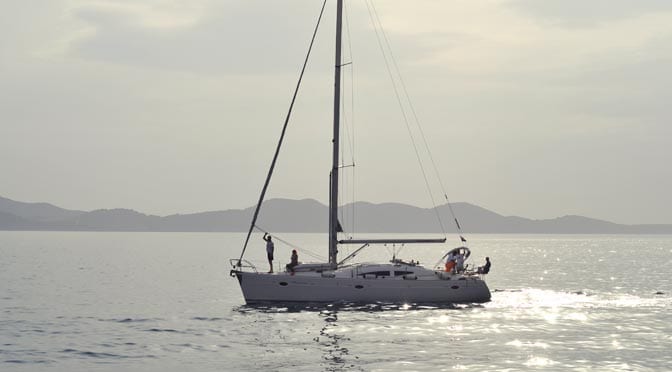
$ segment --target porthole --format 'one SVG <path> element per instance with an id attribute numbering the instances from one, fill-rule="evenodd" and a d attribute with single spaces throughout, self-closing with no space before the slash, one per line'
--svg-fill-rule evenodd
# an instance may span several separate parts
<path id="1" fill-rule="evenodd" d="M 357 289 L 361 289 L 365 287 L 362 285 L 355 285 L 356 290 Z"/>
<path id="2" fill-rule="evenodd" d="M 286 282 L 279 282 L 279 285 L 283 286 L 287 286 L 289 284 Z"/>
<path id="3" fill-rule="evenodd" d="M 450 287 L 453 289 L 459 289 L 459 286 L 455 285 Z"/>

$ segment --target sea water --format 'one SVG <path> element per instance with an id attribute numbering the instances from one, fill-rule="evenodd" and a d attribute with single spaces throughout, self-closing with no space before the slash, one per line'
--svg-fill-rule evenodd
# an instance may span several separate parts
<path id="1" fill-rule="evenodd" d="M 330 304 L 246 306 L 236 279 L 229 277 L 229 258 L 238 257 L 244 238 L 242 234 L 202 233 L 0 232 L 0 371 L 227 371 L 248 370 L 279 371 L 500 370 L 672 370 L 672 236 L 599 236 L 477 235 L 468 237 L 472 255 L 467 262 L 481 266 L 488 255 L 493 267 L 486 279 L 492 291 L 492 301 L 485 304 L 440 305 L 434 304 Z M 299 259 L 305 262 L 326 256 L 326 238 L 320 234 L 278 234 L 276 241 L 276 268 L 289 262 L 291 248 L 286 242 L 299 246 Z M 389 260 L 392 255 L 432 266 L 448 246 L 372 246 L 356 258 L 365 261 Z M 262 271 L 268 271 L 264 242 L 255 234 L 245 256 Z"/>

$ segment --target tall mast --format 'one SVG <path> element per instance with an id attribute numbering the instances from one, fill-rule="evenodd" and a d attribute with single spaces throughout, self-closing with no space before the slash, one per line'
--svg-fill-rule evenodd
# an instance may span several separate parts
<path id="1" fill-rule="evenodd" d="M 329 219 L 329 263 L 333 266 L 337 265 L 338 240 L 337 235 L 338 217 L 337 212 L 338 208 L 339 154 L 339 135 L 340 113 L 341 70 L 342 23 L 342 16 L 343 0 L 337 0 L 336 37 L 335 53 L 334 104 L 333 139 L 332 137 L 333 152 L 332 167 L 330 177 Z"/>

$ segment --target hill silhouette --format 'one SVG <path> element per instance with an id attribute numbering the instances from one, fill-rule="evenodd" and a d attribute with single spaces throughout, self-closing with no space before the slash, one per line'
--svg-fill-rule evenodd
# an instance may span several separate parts
<path id="1" fill-rule="evenodd" d="M 130 209 L 102 209 L 91 211 L 68 210 L 46 203 L 26 203 L 0 197 L 0 230 L 90 231 L 241 232 L 248 230 L 254 207 L 164 216 L 149 215 Z M 672 234 L 672 224 L 625 225 L 581 216 L 571 215 L 550 219 L 531 219 L 515 216 L 504 216 L 473 204 L 462 202 L 451 204 L 465 233 L 522 233 L 567 234 L 589 233 L 602 234 Z M 436 232 L 457 232 L 448 205 L 439 206 L 436 210 L 395 203 L 376 204 L 365 202 L 357 202 L 341 207 L 343 226 L 347 232 L 371 233 L 396 232 L 413 233 Z M 285 232 L 326 232 L 328 221 L 327 207 L 316 200 L 272 199 L 264 202 L 257 225 L 270 231 Z M 443 228 L 436 218 L 437 212 L 441 217 Z M 353 216 L 356 223 L 352 224 Z"/>

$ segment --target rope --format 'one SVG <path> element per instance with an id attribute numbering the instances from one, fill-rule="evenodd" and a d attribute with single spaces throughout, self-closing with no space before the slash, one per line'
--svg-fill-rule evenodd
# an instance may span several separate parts
<path id="1" fill-rule="evenodd" d="M 283 243 L 291 248 L 300 250 L 302 254 L 306 253 L 305 254 L 321 262 L 325 261 L 324 257 L 309 250 L 303 247 L 299 246 L 281 238 L 276 234 L 272 234 L 264 229 L 260 227 L 255 225 L 255 228 L 260 231 L 270 235 L 276 240 Z"/>
<path id="2" fill-rule="evenodd" d="M 370 0 L 366 0 L 365 3 L 374 27 L 375 35 L 382 53 L 386 68 L 389 76 L 392 83 L 394 92 L 402 114 L 418 163 L 425 182 L 425 185 L 442 232 L 446 237 L 446 232 L 435 202 L 424 167 L 419 153 L 418 148 L 410 127 L 408 118 L 396 84 L 381 40 L 380 35 L 376 26 L 380 27 L 380 31 L 385 39 L 388 47 L 390 50 L 390 58 L 394 60 L 394 57 L 384 32 L 382 24 L 379 19 L 373 3 L 369 4 Z M 372 12 L 372 8 L 374 13 L 376 13 L 375 18 Z"/>
<path id="3" fill-rule="evenodd" d="M 353 167 L 352 172 L 352 192 L 351 190 L 352 197 L 351 212 L 352 216 L 351 225 L 351 236 L 355 234 L 355 181 L 356 169 L 354 168 L 355 164 L 355 105 L 354 74 L 354 66 L 351 64 L 349 71 L 350 71 L 351 91 L 351 123 L 352 129 L 351 133 L 352 139 L 351 143 L 352 159 L 352 163 Z M 351 63 L 354 59 L 352 52 L 353 50 L 351 41 L 352 39 L 350 31 L 349 12 L 347 5 L 347 0 L 344 3 L 346 26 L 348 49 Z"/>
<path id="4" fill-rule="evenodd" d="M 453 209 L 452 203 L 448 199 L 448 194 L 442 180 L 437 166 L 429 146 L 426 136 L 419 119 L 407 88 L 398 66 L 388 39 L 377 12 L 373 2 L 371 2 L 371 6 L 378 22 L 381 26 L 381 32 L 386 43 L 396 72 L 403 91 L 411 111 L 414 120 L 426 149 L 435 174 L 447 205 L 456 227 L 461 242 L 467 242 L 462 235 L 462 228 Z M 439 215 L 439 222 L 443 229 L 443 223 Z"/>
<path id="5" fill-rule="evenodd" d="M 352 171 L 349 178 L 351 182 L 351 188 L 349 191 L 345 186 L 347 182 L 347 175 L 344 171 L 342 178 L 339 178 L 340 188 L 343 200 L 351 200 L 350 208 L 345 208 L 339 209 L 339 219 L 345 232 L 347 229 L 349 232 L 348 236 L 352 237 L 354 232 L 355 220 L 355 208 L 354 204 L 355 200 L 355 158 L 354 145 L 355 141 L 354 134 L 354 93 L 353 52 L 351 40 L 349 17 L 347 2 L 344 2 L 344 17 L 347 40 L 349 62 L 341 65 L 343 67 L 349 64 L 350 68 L 350 94 L 351 118 L 349 122 L 347 115 L 345 95 L 345 89 L 341 89 L 341 111 L 343 112 L 342 119 L 344 132 L 350 154 L 351 161 L 349 165 L 345 165 L 345 156 L 341 156 L 341 168 L 353 167 Z M 342 75 L 342 85 L 345 86 L 346 74 Z M 344 154 L 344 149 L 345 145 L 341 142 L 341 154 Z M 350 199 L 347 198 L 345 192 L 350 191 Z M 346 219 L 346 216 L 351 218 Z"/>
<path id="6" fill-rule="evenodd" d="M 291 114 L 300 86 L 309 58 L 319 26 L 326 4 L 326 0 L 324 0 L 309 46 L 297 84 L 291 101 L 281 134 L 275 153 L 260 196 L 246 238 L 238 263 L 239 266 L 248 245 L 250 237 L 255 226 L 262 203 L 273 173 L 274 169 L 284 138 Z"/>
<path id="7" fill-rule="evenodd" d="M 396 72 L 403 91 L 411 111 L 412 115 L 417 126 L 431 162 L 433 169 L 438 181 L 452 217 L 455 222 L 458 232 L 460 236 L 460 240 L 464 242 L 465 240 L 462 236 L 462 230 L 451 204 L 447 196 L 444 185 L 434 159 L 425 135 L 415 110 L 401 73 L 393 53 L 388 39 L 378 16 L 375 6 L 371 0 L 371 6 L 378 22 L 381 26 L 381 32 L 386 43 Z"/>

